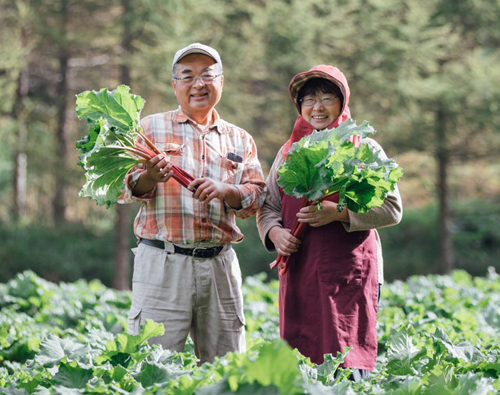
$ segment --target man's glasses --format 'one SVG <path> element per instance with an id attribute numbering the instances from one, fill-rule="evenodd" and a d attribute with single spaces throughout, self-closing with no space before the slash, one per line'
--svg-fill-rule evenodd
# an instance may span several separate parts
<path id="1" fill-rule="evenodd" d="M 319 103 L 325 106 L 330 106 L 334 104 L 336 100 L 340 99 L 339 98 L 335 96 L 331 97 L 317 98 L 304 98 L 300 100 L 303 106 L 306 107 L 313 107 L 316 103 L 320 102 Z"/>
<path id="2" fill-rule="evenodd" d="M 214 80 L 218 77 L 222 75 L 223 74 L 217 74 L 215 75 L 211 74 L 204 74 L 200 76 L 191 76 L 177 77 L 173 77 L 173 79 L 179 81 L 181 84 L 186 85 L 194 85 L 197 79 L 201 79 L 202 80 L 204 84 L 208 85 L 213 84 Z"/>

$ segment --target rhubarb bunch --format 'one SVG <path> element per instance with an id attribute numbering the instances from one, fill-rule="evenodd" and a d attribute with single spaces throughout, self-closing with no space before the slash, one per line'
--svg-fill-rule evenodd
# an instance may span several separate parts
<path id="1" fill-rule="evenodd" d="M 88 125 L 88 134 L 76 143 L 76 147 L 80 154 L 78 164 L 85 170 L 86 182 L 79 193 L 80 197 L 88 197 L 96 201 L 98 205 L 105 205 L 109 207 L 117 203 L 119 197 L 125 186 L 124 181 L 127 174 L 133 167 L 140 163 L 145 163 L 154 156 L 163 154 L 144 134 L 140 125 L 140 114 L 146 101 L 139 96 L 130 93 L 130 87 L 121 84 L 114 92 L 104 88 L 99 91 L 85 91 L 76 96 L 76 112 L 79 119 L 87 119 Z M 175 165 L 172 166 L 173 178 L 186 188 L 195 178 Z"/>

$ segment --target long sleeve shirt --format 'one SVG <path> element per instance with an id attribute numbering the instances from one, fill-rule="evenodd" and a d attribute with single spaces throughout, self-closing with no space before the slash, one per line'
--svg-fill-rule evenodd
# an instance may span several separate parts
<path id="1" fill-rule="evenodd" d="M 139 197 L 133 196 L 132 191 L 145 167 L 141 164 L 130 171 L 125 180 L 125 189 L 120 198 L 119 203 L 142 202 L 134 223 L 134 232 L 138 238 L 167 241 L 172 243 L 185 245 L 202 243 L 214 244 L 236 243 L 242 241 L 243 236 L 236 224 L 236 217 L 245 218 L 252 216 L 263 205 L 265 184 L 254 140 L 246 131 L 221 119 L 215 110 L 212 118 L 214 122 L 207 127 L 203 127 L 192 120 L 180 108 L 174 111 L 152 115 L 143 119 L 141 123 L 144 133 L 156 146 L 159 150 L 166 153 L 168 160 L 196 178 L 207 177 L 216 181 L 229 183 L 237 187 L 241 197 L 241 209 L 235 210 L 222 200 L 214 199 L 208 205 L 193 198 L 192 193 L 172 178 L 165 182 L 160 182 L 151 192 Z"/>

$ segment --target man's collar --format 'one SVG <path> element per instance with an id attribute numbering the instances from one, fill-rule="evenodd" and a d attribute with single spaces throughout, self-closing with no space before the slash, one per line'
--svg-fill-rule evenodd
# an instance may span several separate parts
<path id="1" fill-rule="evenodd" d="M 208 127 L 210 130 L 214 129 L 222 134 L 226 134 L 229 132 L 222 122 L 219 115 L 215 109 L 213 109 L 212 117 L 213 121 Z M 186 114 L 180 106 L 179 107 L 174 115 L 173 120 L 174 122 L 183 123 L 189 122 L 197 126 L 201 126 Z M 203 129 L 207 129 L 202 127 L 201 127 Z"/>

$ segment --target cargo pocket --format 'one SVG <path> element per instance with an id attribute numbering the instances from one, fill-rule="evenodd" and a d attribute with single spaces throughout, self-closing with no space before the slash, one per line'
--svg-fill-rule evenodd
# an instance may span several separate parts
<path id="1" fill-rule="evenodd" d="M 232 330 L 240 330 L 245 324 L 242 289 L 242 278 L 241 269 L 234 249 L 230 249 L 219 256 L 217 260 L 222 264 L 220 266 L 216 265 L 216 269 L 221 268 L 215 274 L 218 291 L 218 297 L 220 301 L 220 305 L 224 307 L 221 313 L 221 317 Z"/>
<path id="2" fill-rule="evenodd" d="M 246 323 L 243 313 L 237 313 L 238 319 L 241 325 L 241 326 L 245 326 L 246 324 Z"/>
<path id="3" fill-rule="evenodd" d="M 132 308 L 131 309 L 129 313 L 127 333 L 130 335 L 135 335 L 139 334 L 141 322 L 140 323 L 142 309 Z"/>

